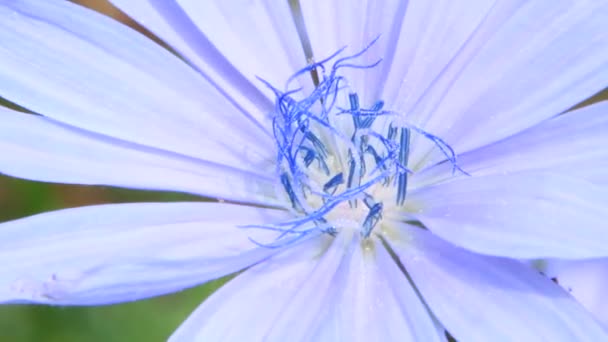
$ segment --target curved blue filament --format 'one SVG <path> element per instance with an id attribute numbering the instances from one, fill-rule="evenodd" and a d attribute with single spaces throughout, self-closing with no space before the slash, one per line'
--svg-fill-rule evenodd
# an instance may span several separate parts
<path id="1" fill-rule="evenodd" d="M 380 116 L 387 117 L 400 115 L 384 109 L 384 102 L 378 101 L 368 108 L 362 108 L 357 93 L 348 92 L 348 108 L 338 108 L 336 104 L 343 91 L 348 89 L 346 79 L 337 73 L 344 68 L 367 70 L 376 67 L 382 60 L 367 64 L 357 64 L 355 60 L 369 50 L 379 38 L 376 38 L 362 50 L 353 55 L 337 58 L 345 48 L 339 50 L 324 60 L 309 65 L 297 71 L 287 80 L 284 91 L 279 90 L 263 79 L 259 78 L 275 95 L 275 103 L 272 121 L 272 130 L 277 148 L 276 163 L 278 177 L 296 215 L 296 219 L 274 224 L 249 225 L 242 228 L 258 228 L 277 232 L 276 240 L 266 244 L 251 240 L 255 244 L 270 248 L 276 248 L 293 243 L 314 233 L 336 234 L 340 227 L 334 227 L 328 216 L 336 207 L 345 204 L 354 209 L 359 201 L 366 205 L 359 210 L 368 210 L 360 223 L 361 236 L 365 238 L 370 236 L 375 226 L 381 221 L 384 204 L 375 200 L 369 191 L 375 184 L 396 187 L 396 205 L 403 206 L 406 200 L 408 176 L 412 171 L 407 168 L 410 150 L 410 135 L 414 132 L 433 142 L 453 167 L 453 173 L 457 170 L 466 174 L 457 164 L 455 152 L 450 145 L 438 137 L 415 126 L 390 122 L 385 132 L 375 129 L 374 124 Z M 332 170 L 328 157 L 334 157 L 332 148 L 323 137 L 334 136 L 345 143 L 348 160 L 341 161 L 346 170 Z M 298 78 L 314 71 L 319 72 L 319 82 L 309 94 L 299 99 L 301 89 L 289 89 L 290 85 Z M 351 116 L 352 125 L 348 134 L 336 125 L 341 116 Z M 309 176 L 314 173 L 328 178 L 320 184 L 312 183 Z M 317 198 L 314 202 L 317 208 L 311 208 L 307 200 Z M 331 69 L 325 65 L 334 59 Z"/>

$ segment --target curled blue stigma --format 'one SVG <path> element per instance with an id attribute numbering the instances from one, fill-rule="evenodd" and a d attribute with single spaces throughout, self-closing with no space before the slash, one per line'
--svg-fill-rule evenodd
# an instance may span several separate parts
<path id="1" fill-rule="evenodd" d="M 339 72 L 344 69 L 360 69 L 364 71 L 376 67 L 382 60 L 366 65 L 356 64 L 356 59 L 364 54 L 376 43 L 378 37 L 356 54 L 338 58 L 345 48 L 340 49 L 330 57 L 302 68 L 287 80 L 284 92 L 259 78 L 275 94 L 275 106 L 272 119 L 272 130 L 277 148 L 276 171 L 282 187 L 296 216 L 293 220 L 272 224 L 243 226 L 243 228 L 259 228 L 278 232 L 276 240 L 270 243 L 253 242 L 261 246 L 273 248 L 285 246 L 310 235 L 323 233 L 335 235 L 339 230 L 328 216 L 338 206 L 344 205 L 366 211 L 359 224 L 362 237 L 366 238 L 370 236 L 375 226 L 381 221 L 384 203 L 373 198 L 370 190 L 374 185 L 396 188 L 395 204 L 401 207 L 405 204 L 409 174 L 413 172 L 407 168 L 410 150 L 411 133 L 416 133 L 433 142 L 451 164 L 454 172 L 458 170 L 466 174 L 457 164 L 455 151 L 442 139 L 412 125 L 390 122 L 398 113 L 385 110 L 383 101 L 378 101 L 369 108 L 362 108 L 357 93 L 349 91 L 347 80 Z M 305 77 L 314 70 L 319 74 L 319 82 L 309 95 L 302 96 L 302 89 L 290 89 L 291 84 L 299 77 Z M 336 105 L 345 92 L 349 108 L 341 108 Z M 381 117 L 383 122 L 374 125 Z M 331 68 L 326 67 L 333 60 Z"/>

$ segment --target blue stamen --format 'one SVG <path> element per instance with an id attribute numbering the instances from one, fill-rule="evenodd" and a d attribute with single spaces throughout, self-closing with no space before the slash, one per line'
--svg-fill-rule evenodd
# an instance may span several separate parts
<path id="1" fill-rule="evenodd" d="M 358 95 L 355 93 L 351 93 L 349 94 L 349 98 L 351 109 L 351 111 L 357 111 L 359 108 L 359 102 Z"/>
<path id="2" fill-rule="evenodd" d="M 288 89 L 291 82 L 292 82 L 296 79 L 302 75 L 318 68 L 322 69 L 323 73 L 325 70 L 325 66 L 323 65 L 333 59 L 346 49 L 346 45 L 337 51 L 333 54 L 326 58 L 318 62 L 310 64 L 310 65 L 301 69 L 289 78 L 286 83 L 286 89 Z"/>
<path id="3" fill-rule="evenodd" d="M 302 146 L 299 148 L 305 152 L 304 160 L 306 167 L 309 167 L 312 163 L 314 160 L 318 158 L 315 151 L 305 146 Z"/>
<path id="4" fill-rule="evenodd" d="M 394 127 L 392 123 L 389 125 L 387 136 L 387 140 L 392 141 L 395 139 L 398 131 L 399 130 L 395 127 Z"/>
<path id="5" fill-rule="evenodd" d="M 405 128 L 401 128 L 400 139 L 399 163 L 405 167 L 407 167 L 408 160 L 409 154 L 409 149 L 410 133 L 409 129 Z M 407 172 L 402 172 L 398 174 L 397 195 L 397 205 L 403 205 L 405 201 L 406 194 L 407 188 L 407 180 L 408 175 Z"/>
<path id="6" fill-rule="evenodd" d="M 369 237 L 373 229 L 381 219 L 382 217 L 383 204 L 380 202 L 370 206 L 366 201 L 366 205 L 368 205 L 369 211 L 362 225 L 361 235 L 365 238 Z"/>
<path id="7" fill-rule="evenodd" d="M 344 180 L 343 173 L 341 172 L 337 174 L 337 175 L 333 177 L 324 185 L 323 189 L 324 191 L 329 193 L 334 194 L 337 189 L 338 186 L 344 183 Z"/>
<path id="8" fill-rule="evenodd" d="M 403 114 L 385 110 L 383 101 L 378 101 L 368 108 L 362 108 L 358 94 L 351 91 L 345 78 L 338 74 L 342 68 L 369 69 L 377 66 L 381 59 L 369 64 L 358 64 L 354 61 L 369 50 L 376 42 L 378 37 L 356 54 L 338 58 L 344 48 L 324 60 L 309 65 L 294 73 L 286 82 L 285 90 L 281 91 L 262 79 L 259 79 L 275 94 L 274 116 L 272 120 L 272 131 L 277 147 L 277 174 L 296 214 L 296 219 L 273 224 L 244 226 L 278 232 L 275 242 L 265 244 L 252 240 L 257 245 L 269 248 L 275 248 L 290 244 L 317 233 L 336 235 L 340 228 L 333 225 L 328 215 L 337 207 L 347 203 L 353 208 L 357 206 L 357 201 L 361 200 L 365 206 L 356 210 L 368 210 L 360 223 L 361 236 L 368 238 L 382 218 L 383 203 L 374 199 L 372 187 L 381 184 L 395 187 L 397 205 L 403 205 L 407 194 L 408 176 L 412 171 L 407 168 L 410 149 L 410 135 L 414 132 L 433 142 L 455 169 L 465 173 L 457 165 L 455 152 L 444 140 L 417 127 L 401 123 L 397 125 L 389 121 L 387 131 L 379 132 L 377 128 L 386 121 L 377 124 L 379 116 L 398 118 Z M 289 89 L 295 79 L 317 71 L 318 83 L 310 93 L 296 101 L 296 93 L 300 93 L 302 89 Z M 346 91 L 348 91 L 349 108 L 341 108 L 336 105 Z M 353 126 L 339 124 L 340 120 L 352 120 Z M 312 209 L 310 203 L 320 203 Z M 333 60 L 331 68 L 325 65 Z M 338 165 L 346 170 L 334 169 Z M 335 150 L 344 147 L 344 152 Z"/>
<path id="9" fill-rule="evenodd" d="M 371 112 L 380 112 L 382 109 L 384 105 L 384 101 L 380 100 L 376 102 L 370 109 Z"/>
<path id="10" fill-rule="evenodd" d="M 280 177 L 281 182 L 291 202 L 293 208 L 297 210 L 301 210 L 302 208 L 299 202 L 291 185 L 291 183 L 287 174 L 283 173 Z"/>
<path id="11" fill-rule="evenodd" d="M 349 158 L 348 162 L 349 170 L 347 179 L 347 183 L 346 185 L 347 189 L 351 189 L 353 187 L 354 179 L 356 168 L 356 164 L 355 160 L 352 155 L 353 154 L 349 152 Z M 351 206 L 355 205 L 349 199 Z"/>
<path id="12" fill-rule="evenodd" d="M 318 154 L 324 158 L 327 157 L 328 152 L 325 146 L 322 142 L 316 135 L 309 131 L 308 130 L 305 134 L 306 139 L 310 141 L 313 145 Z"/>
<path id="13" fill-rule="evenodd" d="M 364 68 L 372 68 L 379 64 L 382 61 L 380 60 L 370 65 L 356 65 L 342 64 L 342 61 L 343 62 L 355 59 L 359 57 L 369 50 L 377 41 L 379 38 L 379 36 L 374 39 L 363 49 L 359 52 L 353 55 L 341 58 L 337 60 L 336 61 L 333 66 L 333 69 L 336 70 L 343 67 Z"/>
<path id="14" fill-rule="evenodd" d="M 450 145 L 442 139 L 415 126 L 409 125 L 407 127 L 412 129 L 426 138 L 430 140 L 439 148 L 442 153 L 452 165 L 452 173 L 458 171 L 465 175 L 470 176 L 470 174 L 463 170 L 457 163 L 456 153 Z"/>

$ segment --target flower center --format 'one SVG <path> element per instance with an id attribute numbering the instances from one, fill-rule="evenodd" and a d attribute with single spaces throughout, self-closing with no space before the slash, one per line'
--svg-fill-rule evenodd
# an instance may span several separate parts
<path id="1" fill-rule="evenodd" d="M 262 80 L 276 95 L 273 117 L 273 132 L 277 147 L 276 173 L 280 183 L 280 192 L 289 204 L 296 219 L 264 228 L 281 231 L 280 239 L 293 236 L 296 240 L 315 231 L 334 235 L 344 229 L 358 230 L 363 238 L 368 238 L 381 223 L 384 212 L 404 206 L 408 184 L 408 176 L 412 171 L 407 168 L 410 146 L 410 134 L 415 132 L 433 141 L 456 167 L 454 154 L 450 146 L 437 137 L 405 122 L 402 115 L 385 109 L 383 101 L 378 101 L 368 108 L 360 106 L 358 94 L 349 88 L 347 80 L 338 73 L 342 68 L 373 69 L 381 61 L 368 65 L 357 65 L 353 61 L 367 50 L 373 43 L 356 55 L 336 59 L 328 73 L 324 64 L 336 58 L 342 50 L 323 61 L 309 65 L 296 73 L 287 81 L 286 91 L 281 91 Z M 290 90 L 289 85 L 295 78 L 317 71 L 319 82 L 310 94 L 302 94 L 300 89 Z"/>
<path id="2" fill-rule="evenodd" d="M 396 128 L 392 123 L 388 123 L 383 132 L 372 126 L 379 117 L 389 115 L 389 111 L 383 111 L 383 102 L 377 102 L 371 109 L 360 108 L 357 93 L 348 93 L 349 107 L 343 108 L 337 105 L 340 101 L 339 97 L 343 91 L 340 87 L 341 78 L 333 73 L 324 77 L 312 94 L 298 101 L 288 95 L 279 97 L 274 125 L 275 136 L 278 148 L 277 171 L 284 191 L 298 217 L 302 217 L 300 228 L 307 224 L 332 235 L 341 229 L 350 228 L 359 229 L 363 237 L 368 237 L 381 219 L 388 193 L 396 194 L 392 202 L 401 206 L 405 199 L 408 171 L 406 167 L 409 153 L 409 128 Z M 340 66 L 334 65 L 334 71 Z"/>

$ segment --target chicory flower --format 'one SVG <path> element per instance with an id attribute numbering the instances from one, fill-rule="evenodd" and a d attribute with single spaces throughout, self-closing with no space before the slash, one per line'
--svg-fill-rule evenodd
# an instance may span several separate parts
<path id="1" fill-rule="evenodd" d="M 392 340 L 444 341 L 447 331 L 458 340 L 606 340 L 606 329 L 564 289 L 531 265 L 541 260 L 570 262 L 607 257 L 608 153 L 608 102 L 559 115 L 604 87 L 608 78 L 608 5 L 602 1 L 472 1 L 464 5 L 447 1 L 303 1 L 294 8 L 285 1 L 112 1 L 172 47 L 175 55 L 115 21 L 64 1 L 0 0 L 0 95 L 36 114 L 0 109 L 0 173 L 38 181 L 178 191 L 210 197 L 216 202 L 116 204 L 74 208 L 32 216 L 0 225 L 0 302 L 58 305 L 101 305 L 163 295 L 239 271 L 243 272 L 203 303 L 170 339 L 178 341 Z"/>

